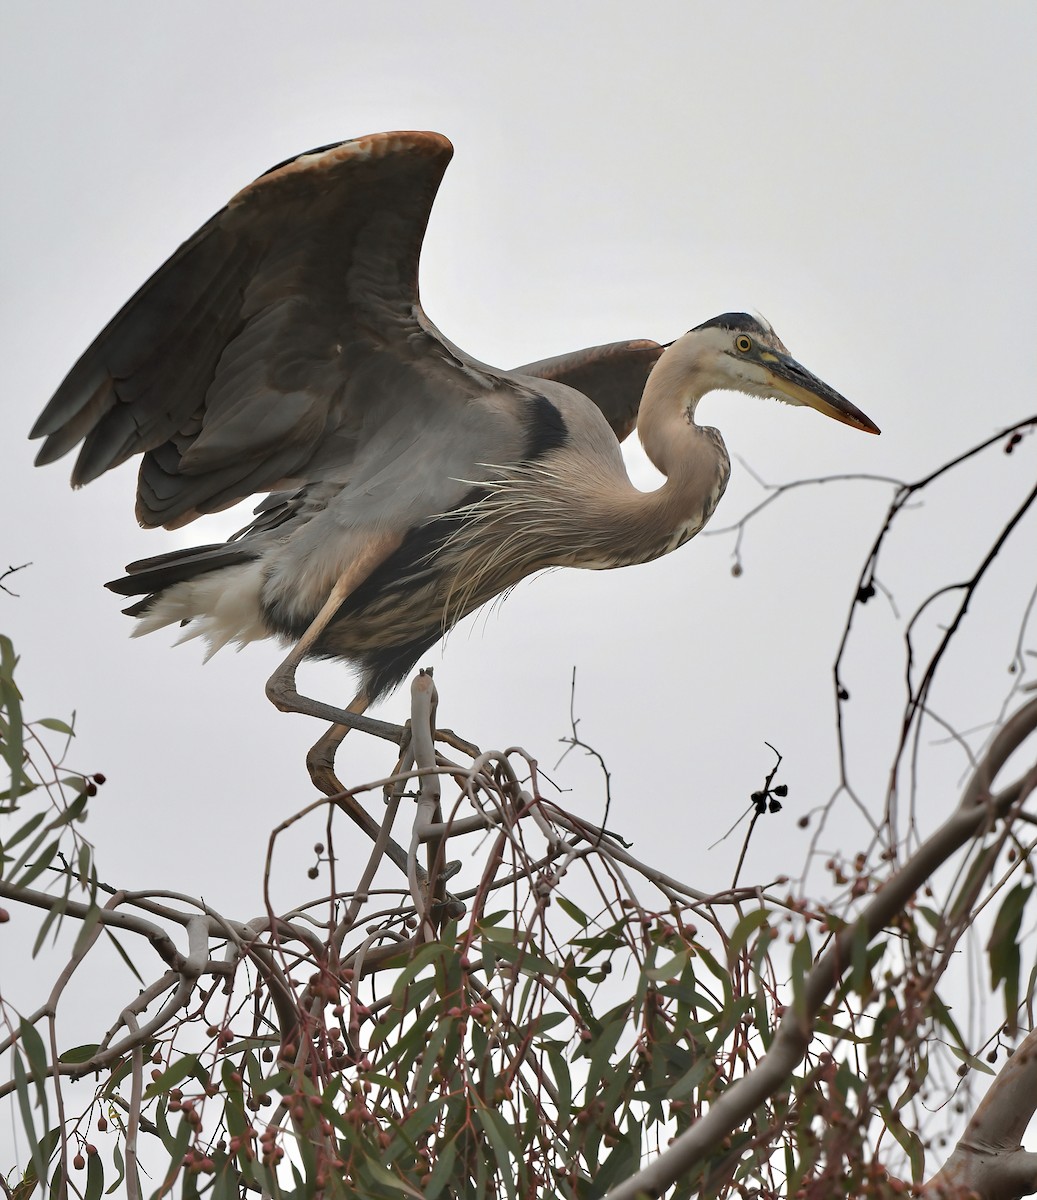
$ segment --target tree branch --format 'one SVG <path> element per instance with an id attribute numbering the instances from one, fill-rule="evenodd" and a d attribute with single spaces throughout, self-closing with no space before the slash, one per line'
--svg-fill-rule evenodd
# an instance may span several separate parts
<path id="1" fill-rule="evenodd" d="M 638 1196 L 660 1197 L 667 1188 L 717 1150 L 723 1140 L 750 1118 L 756 1109 L 788 1081 L 788 1077 L 805 1055 L 812 1037 L 813 1024 L 829 992 L 853 962 L 853 948 L 863 932 L 869 942 L 901 910 L 935 870 L 968 841 L 987 829 L 1034 786 L 1032 778 L 1020 779 L 995 796 L 989 794 L 990 783 L 1016 748 L 1037 728 L 1037 698 L 1018 710 L 993 740 L 953 814 L 887 882 L 865 907 L 859 918 L 843 929 L 806 977 L 798 1001 L 786 1010 L 769 1049 L 756 1068 L 733 1083 L 713 1102 L 705 1115 L 677 1138 L 663 1154 L 607 1194 L 607 1200 L 637 1200 Z M 1029 774 L 1037 775 L 1037 766 Z"/>
<path id="2" fill-rule="evenodd" d="M 975 1194 L 983 1200 L 1014 1200 L 1037 1192 L 1037 1155 L 1022 1150 L 1021 1139 L 1037 1107 L 1037 1031 L 1031 1031 L 1012 1055 L 979 1105 L 957 1145 L 939 1172 L 926 1183 L 923 1193 L 926 1200 L 949 1200 Z"/>

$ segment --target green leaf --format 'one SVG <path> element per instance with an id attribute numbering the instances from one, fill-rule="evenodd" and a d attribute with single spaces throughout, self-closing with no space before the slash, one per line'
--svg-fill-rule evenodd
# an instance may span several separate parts
<path id="1" fill-rule="evenodd" d="M 804 930 L 803 934 L 794 945 L 791 958 L 791 979 L 794 1009 L 799 1016 L 804 1016 L 806 1003 L 805 982 L 813 962 L 813 954 L 808 930 Z"/>
<path id="2" fill-rule="evenodd" d="M 191 1140 L 192 1134 L 192 1128 L 184 1119 L 179 1122 L 175 1135 L 170 1133 L 163 1117 L 162 1122 L 158 1126 L 169 1160 L 169 1165 L 162 1190 L 157 1194 L 162 1195 L 169 1194 L 172 1184 L 181 1168 L 183 1157 Z"/>
<path id="3" fill-rule="evenodd" d="M 768 1002 L 768 997 L 764 987 L 760 986 L 755 991 L 753 999 L 755 1025 L 765 1051 L 770 1049 L 773 1039 L 773 1031 L 771 1023 L 771 1014 Z"/>
<path id="4" fill-rule="evenodd" d="M 439 1015 L 436 1008 L 429 1005 L 416 1016 L 412 1025 L 402 1037 L 378 1059 L 378 1067 L 383 1070 L 398 1058 L 408 1053 L 420 1053 L 428 1029 Z M 370 1046 L 374 1048 L 384 1045 L 391 1033 L 399 1024 L 403 1013 L 395 1012 L 383 1014 L 370 1039 Z"/>
<path id="5" fill-rule="evenodd" d="M 125 1177 L 125 1165 L 122 1153 L 118 1142 L 116 1142 L 113 1148 L 113 1162 L 116 1169 L 117 1177 L 107 1190 L 108 1195 L 114 1194 L 122 1183 Z"/>
<path id="6" fill-rule="evenodd" d="M 99 1048 L 98 1044 L 84 1044 L 65 1051 L 59 1055 L 59 1062 L 67 1064 L 74 1064 L 87 1062 L 92 1058 Z"/>
<path id="7" fill-rule="evenodd" d="M 12 677 L 18 661 L 10 638 L 0 634 L 0 709 L 5 709 L 10 717 L 3 737 L 0 741 L 0 752 L 6 760 L 11 773 L 10 798 L 16 800 L 26 779 L 23 768 L 24 754 L 24 736 L 21 706 L 21 695 Z"/>
<path id="8" fill-rule="evenodd" d="M 174 1086 L 188 1077 L 197 1075 L 199 1068 L 199 1062 L 196 1055 L 186 1055 L 168 1068 L 156 1079 L 149 1084 L 144 1095 L 145 1100 L 152 1099 L 159 1095 L 166 1094 Z"/>
<path id="9" fill-rule="evenodd" d="M 57 922 L 56 934 L 66 910 L 67 896 L 62 896 L 57 899 L 46 915 L 41 925 L 31 951 L 31 955 L 34 960 L 43 945 L 51 925 Z"/>
<path id="10" fill-rule="evenodd" d="M 92 848 L 90 844 L 84 841 L 81 845 L 77 857 L 77 867 L 80 881 L 89 883 L 91 898 L 93 903 L 96 893 L 96 874 L 92 868 Z"/>
<path id="11" fill-rule="evenodd" d="M 563 1012 L 553 1011 L 555 1012 L 544 1012 L 531 1018 L 523 1033 L 531 1033 L 543 1036 L 552 1029 L 571 1020 L 570 1014 Z"/>
<path id="12" fill-rule="evenodd" d="M 47 1079 L 48 1071 L 48 1064 L 46 1051 L 43 1040 L 34 1026 L 22 1019 L 19 1023 L 19 1040 L 30 1065 L 33 1080 L 38 1087 L 42 1087 Z"/>
<path id="13" fill-rule="evenodd" d="M 127 953 L 110 929 L 106 928 L 105 933 L 109 940 L 115 947 L 118 953 L 127 967 L 136 979 L 142 988 L 146 986 L 145 982 Z"/>
<path id="14" fill-rule="evenodd" d="M 556 896 L 555 900 L 558 905 L 580 928 L 584 928 L 590 923 L 590 919 L 579 907 L 563 896 Z"/>
<path id="15" fill-rule="evenodd" d="M 918 1135 L 905 1127 L 888 1106 L 884 1105 L 879 1108 L 883 1122 L 908 1156 L 912 1172 L 912 1182 L 916 1185 L 920 1184 L 924 1175 L 924 1164 L 925 1152 L 923 1144 Z"/>
<path id="16" fill-rule="evenodd" d="M 495 1167 L 498 1179 L 503 1183 L 508 1196 L 513 1199 L 518 1196 L 515 1180 L 518 1164 L 522 1156 L 511 1129 L 500 1120 L 499 1116 L 483 1104 L 476 1092 L 472 1096 L 476 1109 L 476 1115 L 494 1152 L 494 1161 L 491 1165 Z"/>
<path id="17" fill-rule="evenodd" d="M 985 1062 L 964 1049 L 952 1044 L 949 1047 L 954 1055 L 971 1068 L 992 1076 L 996 1075 L 997 1072 L 989 1065 Z"/>
<path id="18" fill-rule="evenodd" d="M 755 1000 L 751 993 L 741 996 L 726 1007 L 717 1028 L 715 1039 L 719 1041 L 725 1040 L 735 1029 L 754 1006 Z"/>
<path id="19" fill-rule="evenodd" d="M 769 923 L 769 910 L 762 908 L 758 908 L 745 915 L 736 925 L 729 938 L 727 949 L 728 964 L 732 969 L 742 950 L 752 936 Z"/>
<path id="20" fill-rule="evenodd" d="M 14 1082 L 24 1129 L 29 1143 L 32 1163 L 37 1179 L 43 1184 L 46 1180 L 46 1163 L 41 1150 L 40 1141 L 37 1137 L 28 1082 L 28 1077 L 22 1059 L 22 1055 L 16 1047 L 13 1054 L 13 1064 Z"/>
<path id="21" fill-rule="evenodd" d="M 1004 985 L 1006 1020 L 1010 1033 L 1014 1034 L 1018 1025 L 1020 956 L 1020 931 L 1024 910 L 1033 890 L 1033 885 L 1021 883 L 1013 888 L 1005 898 L 997 915 L 987 946 L 990 965 L 992 987 L 996 990 L 1000 983 Z"/>
<path id="22" fill-rule="evenodd" d="M 394 983 L 391 996 L 394 1009 L 398 1011 L 404 1006 L 408 987 L 425 968 L 431 964 L 440 962 L 446 954 L 452 953 L 452 948 L 445 946 L 441 943 L 435 942 L 422 947 L 409 961 Z"/>
<path id="23" fill-rule="evenodd" d="M 505 942 L 493 942 L 496 959 L 515 965 L 520 974 L 537 978 L 557 976 L 558 972 L 557 965 L 530 951 L 526 947 Z"/>
<path id="24" fill-rule="evenodd" d="M 42 851 L 37 859 L 15 883 L 16 887 L 25 888 L 50 866 L 59 849 L 60 842 L 56 839 Z"/>
<path id="25" fill-rule="evenodd" d="M 52 829 L 47 825 L 37 831 L 31 841 L 22 851 L 20 856 L 15 864 L 7 873 L 9 879 L 23 868 L 36 853 Z"/>
<path id="26" fill-rule="evenodd" d="M 7 805 L 0 811 L 0 815 L 9 815 L 19 810 L 15 801 L 16 797 L 21 798 L 37 790 L 40 785 L 30 780 L 24 771 L 19 771 L 18 788 L 10 788 L 0 791 L 0 804 Z M 0 721 L 0 746 L 4 745 L 3 727 L 4 722 Z"/>
<path id="27" fill-rule="evenodd" d="M 418 1039 L 416 1049 L 419 1045 L 422 1056 L 422 1064 L 413 1071 L 412 1093 L 418 1103 L 423 1103 L 428 1097 L 428 1089 L 432 1073 L 437 1064 L 437 1058 L 451 1031 L 450 1026 L 451 1022 L 449 1018 L 440 1023 L 427 1038 Z"/>
<path id="28" fill-rule="evenodd" d="M 851 990 L 864 1000 L 868 1000 L 873 990 L 868 956 L 869 942 L 869 932 L 867 926 L 861 921 L 854 930 L 852 939 L 850 985 Z"/>
<path id="29" fill-rule="evenodd" d="M 101 1095 L 108 1099 L 117 1094 L 119 1086 L 130 1073 L 133 1065 L 132 1055 L 128 1055 L 113 1066 L 101 1089 Z M 145 1050 L 145 1058 L 153 1051 Z"/>
<path id="30" fill-rule="evenodd" d="M 703 1054 L 692 1066 L 667 1092 L 667 1099 L 682 1099 L 694 1093 L 696 1089 L 715 1073 L 716 1067 L 712 1057 Z"/>
<path id="31" fill-rule="evenodd" d="M 607 1023 L 594 1039 L 590 1055 L 587 1084 L 588 1090 L 597 1091 L 600 1083 L 606 1073 L 611 1074 L 610 1067 L 611 1056 L 628 1024 L 625 1008 L 621 1017 Z"/>
<path id="32" fill-rule="evenodd" d="M 24 1172 L 23 1177 L 10 1193 L 13 1200 L 29 1200 L 35 1192 L 39 1182 L 35 1162 L 30 1161 Z M 45 1134 L 38 1144 L 39 1156 L 44 1164 L 49 1164 L 60 1142 L 62 1131 L 61 1127 L 56 1127 Z"/>
<path id="33" fill-rule="evenodd" d="M 485 939 L 508 944 L 514 944 L 518 939 L 518 933 L 514 928 L 508 927 L 495 926 L 480 927 L 480 931 Z"/>
<path id="34" fill-rule="evenodd" d="M 250 1072 L 249 1077 L 253 1092 L 258 1096 L 262 1096 L 271 1092 L 281 1090 L 285 1085 L 290 1073 L 287 1068 L 279 1068 L 271 1074 L 264 1077 L 259 1070 L 253 1078 L 250 1065 Z"/>
<path id="35" fill-rule="evenodd" d="M 70 824 L 80 817 L 86 808 L 88 797 L 85 791 L 80 791 L 69 804 L 51 824 L 51 828 L 56 829 Z"/>
<path id="36" fill-rule="evenodd" d="M 375 1158 L 371 1157 L 366 1160 L 364 1164 L 366 1170 L 378 1181 L 384 1185 L 399 1191 L 418 1200 L 424 1200 L 422 1193 L 418 1191 L 383 1165 Z"/>
<path id="37" fill-rule="evenodd" d="M 644 973 L 647 978 L 654 982 L 676 980 L 683 972 L 691 956 L 691 949 L 687 948 L 677 954 L 667 962 L 659 966 L 647 968 Z"/>
<path id="38" fill-rule="evenodd" d="M 38 812 L 27 821 L 13 834 L 5 840 L 4 844 L 5 852 L 10 850 L 38 827 L 45 818 L 45 812 Z"/>
<path id="39" fill-rule="evenodd" d="M 70 737 L 74 736 L 74 731 L 72 727 L 65 722 L 55 718 L 41 718 L 31 723 L 54 731 Z"/>
<path id="40" fill-rule="evenodd" d="M 85 1200 L 100 1200 L 104 1190 L 104 1174 L 103 1165 L 99 1153 L 87 1154 L 87 1178 L 85 1194 Z"/>
<path id="41" fill-rule="evenodd" d="M 456 1158 L 456 1142 L 452 1139 L 440 1146 L 424 1192 L 425 1200 L 437 1200 L 449 1182 Z"/>
<path id="42" fill-rule="evenodd" d="M 965 1050 L 964 1040 L 957 1026 L 952 1017 L 949 1009 L 938 994 L 934 991 L 930 1001 L 931 1009 L 935 1020 L 949 1032 L 955 1043 L 960 1049 Z"/>
<path id="43" fill-rule="evenodd" d="M 558 1111 L 563 1114 L 569 1112 L 572 1102 L 572 1086 L 568 1060 L 557 1042 L 553 1042 L 546 1048 L 546 1052 L 554 1078 L 558 1097 Z"/>
<path id="44" fill-rule="evenodd" d="M 705 947 L 697 942 L 694 947 L 696 956 L 707 968 L 725 987 L 725 995 L 730 987 L 730 974 Z"/>
<path id="45" fill-rule="evenodd" d="M 239 1192 L 237 1172 L 228 1163 L 225 1157 L 222 1164 L 218 1166 L 213 1179 L 211 1191 L 208 1193 L 210 1200 L 237 1200 L 241 1193 Z M 214 1155 L 214 1161 L 218 1161 L 219 1156 Z"/>
<path id="46" fill-rule="evenodd" d="M 938 930 L 942 930 L 944 921 L 943 916 L 930 906 L 920 904 L 916 904 L 916 912 L 920 914 L 933 929 Z"/>
<path id="47" fill-rule="evenodd" d="M 83 920 L 82 925 L 77 935 L 73 949 L 73 955 L 78 955 L 85 949 L 101 916 L 101 908 L 95 904 L 91 906 Z"/>

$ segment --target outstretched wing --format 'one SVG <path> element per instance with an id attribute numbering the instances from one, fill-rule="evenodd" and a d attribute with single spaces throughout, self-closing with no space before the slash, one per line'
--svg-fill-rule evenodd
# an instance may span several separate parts
<path id="1" fill-rule="evenodd" d="M 441 340 L 420 309 L 417 279 L 420 248 L 433 199 L 453 151 L 447 138 L 431 133 L 394 133 L 360 138 L 303 155 L 269 171 L 247 187 L 178 250 L 123 308 L 77 362 L 37 422 L 30 436 L 46 438 L 36 462 L 49 463 L 82 442 L 71 482 L 81 485 L 129 458 L 142 453 L 137 514 L 143 525 L 173 527 L 289 481 L 325 477 L 335 463 L 349 460 L 383 397 L 401 393 L 420 407 L 422 400 L 443 403 L 495 385 L 490 377 L 473 382 L 472 368 Z"/>

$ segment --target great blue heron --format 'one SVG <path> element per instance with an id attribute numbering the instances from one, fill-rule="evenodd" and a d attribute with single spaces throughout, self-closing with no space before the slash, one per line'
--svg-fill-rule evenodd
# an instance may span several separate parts
<path id="1" fill-rule="evenodd" d="M 386 731 L 362 713 L 403 678 L 419 657 L 463 616 L 532 573 L 551 566 L 608 568 L 649 561 L 682 545 L 708 521 L 727 483 L 730 462 L 718 431 L 694 423 L 696 403 L 709 390 L 730 389 L 811 407 L 859 430 L 879 432 L 863 413 L 792 359 L 768 323 L 738 312 L 713 318 L 666 346 L 638 340 L 594 348 L 510 371 L 487 367 L 454 346 L 430 323 L 418 300 L 418 260 L 429 211 L 453 149 L 447 139 L 431 132 L 377 134 L 309 152 L 275 167 L 243 190 L 178 250 L 121 310 L 74 366 L 31 431 L 45 440 L 36 462 L 48 464 L 82 442 L 71 480 L 77 487 L 141 453 L 136 512 L 142 526 L 174 528 L 264 491 L 254 522 L 226 543 L 173 552 L 131 564 L 108 588 L 140 599 L 125 611 L 138 619 L 137 634 L 178 622 L 218 647 L 274 636 L 294 645 L 266 687 L 276 706 L 336 721 L 308 759 L 317 786 L 334 790 L 333 751 L 348 727 Z M 345 711 L 299 695 L 295 685 L 296 666 L 306 657 L 347 659 L 361 670 L 360 692 Z M 618 446 L 634 425 L 666 482 L 650 494 L 633 488 Z"/>

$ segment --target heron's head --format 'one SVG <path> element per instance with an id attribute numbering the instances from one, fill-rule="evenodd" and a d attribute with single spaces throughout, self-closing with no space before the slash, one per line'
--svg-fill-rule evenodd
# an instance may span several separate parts
<path id="1" fill-rule="evenodd" d="M 879 428 L 863 413 L 832 388 L 793 359 L 768 322 L 744 313 L 725 313 L 695 327 L 675 344 L 686 348 L 703 390 L 734 390 L 797 405 L 806 405 L 829 417 L 866 432 L 878 434 Z"/>

